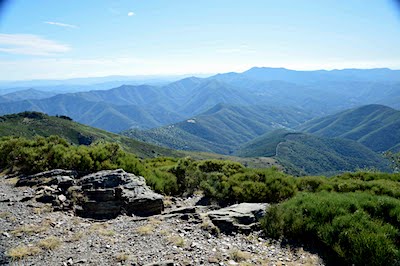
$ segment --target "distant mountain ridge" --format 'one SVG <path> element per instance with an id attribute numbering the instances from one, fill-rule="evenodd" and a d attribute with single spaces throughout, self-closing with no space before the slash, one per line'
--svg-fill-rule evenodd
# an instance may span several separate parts
<path id="1" fill-rule="evenodd" d="M 342 138 L 354 140 L 377 152 L 382 152 L 390 150 L 395 151 L 400 151 L 400 111 L 381 105 L 368 105 L 344 111 L 330 116 L 314 119 L 303 124 L 295 129 L 320 136 Z"/>
<path id="2" fill-rule="evenodd" d="M 251 80 L 264 81 L 270 81 L 279 80 L 302 84 L 324 81 L 356 81 L 379 82 L 383 81 L 387 82 L 400 82 L 400 70 L 392 70 L 388 68 L 361 69 L 321 70 L 308 70 L 306 71 L 292 70 L 284 68 L 258 67 L 254 67 L 241 73 L 232 72 L 224 74 L 217 74 L 215 77 L 219 79 L 224 79 L 228 78 L 232 80 L 238 78 L 246 78 Z"/>

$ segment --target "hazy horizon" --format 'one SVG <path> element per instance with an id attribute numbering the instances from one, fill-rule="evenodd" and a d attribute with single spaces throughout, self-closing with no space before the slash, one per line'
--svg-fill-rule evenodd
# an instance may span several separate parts
<path id="1" fill-rule="evenodd" d="M 158 0 L 146 1 L 61 1 L 40 0 L 36 1 L 7 1 L 0 13 L 0 80 L 14 81 L 21 80 L 59 80 L 75 78 L 115 76 L 166 76 L 202 73 L 207 74 L 230 72 L 241 72 L 256 66 L 281 67 L 297 70 L 324 70 L 355 68 L 361 69 L 380 68 L 400 69 L 400 15 L 394 0 L 348 1 L 326 1 L 318 2 L 309 0 L 293 1 L 233 1 L 224 0 L 218 1 L 184 2 L 176 0 L 162 1 Z"/>

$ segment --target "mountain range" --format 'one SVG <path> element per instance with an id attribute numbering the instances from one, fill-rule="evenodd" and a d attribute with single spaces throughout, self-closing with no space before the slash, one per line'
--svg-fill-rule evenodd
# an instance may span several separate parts
<path id="1" fill-rule="evenodd" d="M 28 91 L 25 96 L 5 97 L 1 98 L 0 114 L 6 114 L 27 111 L 39 111 L 54 115 L 67 115 L 79 122 L 87 124 L 113 132 L 118 132 L 132 128 L 145 129 L 154 128 L 176 123 L 200 114 L 220 103 L 243 106 L 262 105 L 273 107 L 294 106 L 315 117 L 326 115 L 363 105 L 376 103 L 398 108 L 400 100 L 400 85 L 398 71 L 386 69 L 359 70 L 355 69 L 328 71 L 297 71 L 284 69 L 264 68 L 253 68 L 242 73 L 228 73 L 215 75 L 207 78 L 190 77 L 162 85 L 124 85 L 111 89 L 104 90 L 101 86 L 96 90 L 82 92 L 55 94 L 49 93 L 47 98 L 42 91 Z"/>
<path id="2" fill-rule="evenodd" d="M 122 85 L 117 81 L 106 79 L 96 87 L 96 84 L 82 84 L 87 89 L 80 89 L 69 83 L 54 85 L 54 91 L 50 90 L 52 82 L 43 85 L 50 86 L 42 90 L 38 87 L 24 90 L 3 87 L 0 97 L 0 115 L 31 111 L 35 111 L 63 117 L 71 117 L 74 121 L 123 135 L 158 146 L 185 151 L 176 153 L 182 155 L 187 151 L 198 151 L 247 157 L 274 158 L 287 169 L 298 174 L 308 174 L 331 173 L 362 168 L 373 168 L 387 170 L 387 163 L 379 153 L 400 150 L 400 138 L 399 112 L 393 108 L 400 108 L 400 71 L 387 69 L 352 69 L 325 71 L 297 71 L 280 68 L 260 68 L 256 67 L 241 73 L 224 73 L 204 78 L 188 77 L 176 81 L 133 85 Z M 206 157 L 216 158 L 224 155 L 213 155 L 207 153 Z M 119 135 L 111 135 L 117 138 L 129 139 Z M 116 83 L 117 87 L 104 89 Z M 42 131 L 36 126 L 35 132 Z"/>

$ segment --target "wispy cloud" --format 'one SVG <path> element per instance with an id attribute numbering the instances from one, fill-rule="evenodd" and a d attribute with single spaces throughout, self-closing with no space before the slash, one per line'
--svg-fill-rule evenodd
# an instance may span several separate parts
<path id="1" fill-rule="evenodd" d="M 14 54 L 30 55 L 49 56 L 67 52 L 72 49 L 67 45 L 59 43 L 55 41 L 46 39 L 36 35 L 28 34 L 0 34 L 0 52 Z"/>
<path id="2" fill-rule="evenodd" d="M 63 23 L 50 21 L 46 21 L 43 23 L 48 24 L 62 27 L 73 28 L 79 28 L 78 26 L 70 24 Z"/>
<path id="3" fill-rule="evenodd" d="M 134 12 L 130 11 L 130 13 L 129 11 L 127 15 L 129 16 L 133 16 L 136 15 Z"/>

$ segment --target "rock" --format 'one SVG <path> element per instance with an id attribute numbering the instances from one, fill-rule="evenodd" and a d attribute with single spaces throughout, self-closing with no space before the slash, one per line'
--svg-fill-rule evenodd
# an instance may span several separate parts
<path id="1" fill-rule="evenodd" d="M 173 266 L 175 265 L 173 261 L 171 260 L 166 260 L 168 261 L 163 261 L 147 264 L 143 265 L 145 266 Z"/>
<path id="2" fill-rule="evenodd" d="M 178 208 L 172 210 L 165 214 L 183 214 L 196 213 L 196 207 L 194 206 L 190 206 L 186 207 L 182 207 Z"/>
<path id="3" fill-rule="evenodd" d="M 92 174 L 83 177 L 77 184 L 81 186 L 83 195 L 87 198 L 81 204 L 82 210 L 77 209 L 77 214 L 85 217 L 102 218 L 111 218 L 123 213 L 130 215 L 146 216 L 161 213 L 163 209 L 163 196 L 154 192 L 147 186 L 143 177 L 128 173 L 121 169 L 116 170 L 110 170 L 102 171 Z"/>
<path id="4" fill-rule="evenodd" d="M 61 195 L 58 196 L 58 200 L 61 202 L 65 202 L 67 200 L 66 196 L 61 194 Z"/>
<path id="5" fill-rule="evenodd" d="M 11 236 L 10 234 L 6 232 L 2 232 L 2 235 L 8 238 L 12 237 Z"/>
<path id="6" fill-rule="evenodd" d="M 265 210 L 270 206 L 266 203 L 241 203 L 217 210 L 211 211 L 207 213 L 208 216 L 213 223 L 215 225 L 223 232 L 229 234 L 236 232 L 245 233 L 249 233 L 257 228 L 258 228 L 258 220 L 265 214 Z"/>
<path id="7" fill-rule="evenodd" d="M 30 200 L 34 198 L 33 196 L 26 196 L 22 198 L 21 197 L 20 202 L 25 202 Z"/>
<path id="8" fill-rule="evenodd" d="M 62 183 L 65 185 L 69 183 L 73 183 L 74 177 L 75 179 L 78 175 L 76 171 L 70 170 L 55 169 L 53 170 L 47 171 L 33 175 L 25 176 L 20 177 L 16 184 L 16 186 L 27 186 L 52 185 Z"/>

